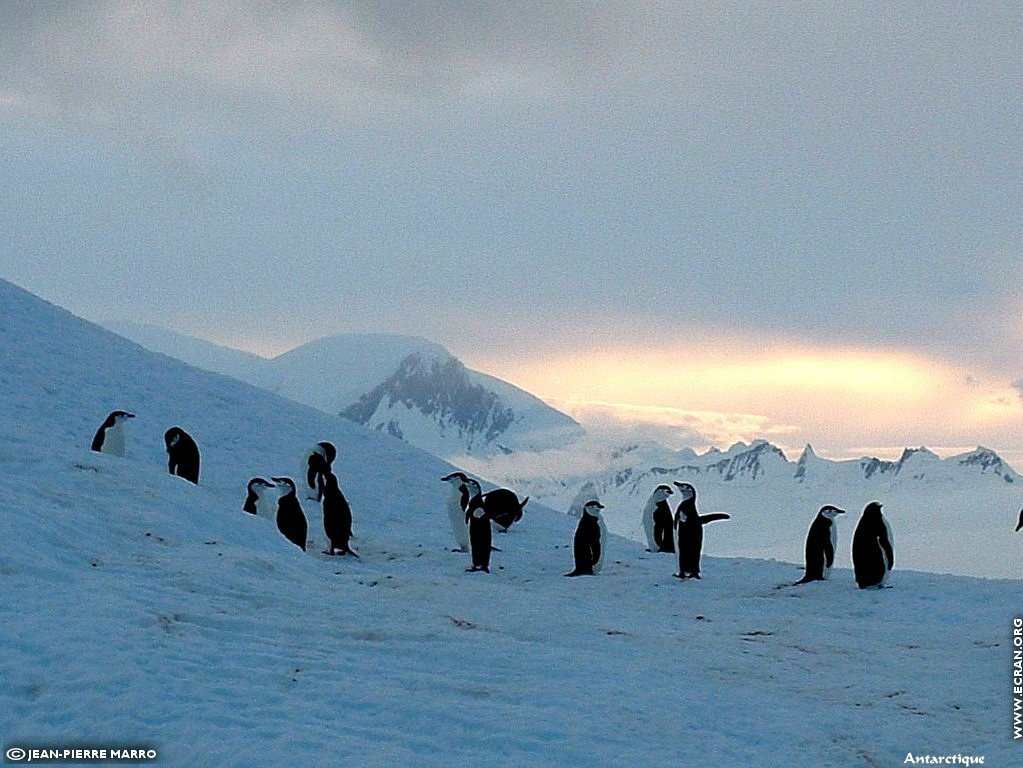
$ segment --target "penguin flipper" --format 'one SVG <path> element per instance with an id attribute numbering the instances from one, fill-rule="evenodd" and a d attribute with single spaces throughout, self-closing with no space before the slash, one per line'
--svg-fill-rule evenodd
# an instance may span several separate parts
<path id="1" fill-rule="evenodd" d="M 724 513 L 713 513 L 711 514 L 699 516 L 699 522 L 701 525 L 720 520 L 726 520 L 731 519 L 731 515 Z"/>

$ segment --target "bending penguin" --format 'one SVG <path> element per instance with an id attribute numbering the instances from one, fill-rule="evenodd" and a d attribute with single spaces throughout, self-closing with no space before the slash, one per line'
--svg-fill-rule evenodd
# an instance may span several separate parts
<path id="1" fill-rule="evenodd" d="M 584 506 L 575 533 L 573 541 L 573 550 L 575 566 L 573 571 L 564 575 L 571 577 L 586 575 L 595 575 L 601 571 L 604 558 L 604 543 L 606 539 L 606 529 L 601 512 L 605 507 L 597 500 L 589 500 Z"/>
<path id="2" fill-rule="evenodd" d="M 837 530 L 836 517 L 846 511 L 831 505 L 824 505 L 819 511 L 810 526 L 805 544 L 805 574 L 795 585 L 827 579 L 834 561 L 837 538 Z"/>
<path id="3" fill-rule="evenodd" d="M 91 446 L 91 451 L 107 453 L 121 457 L 125 456 L 125 423 L 127 419 L 135 418 L 135 414 L 122 410 L 115 410 L 110 413 L 95 434 Z"/>
<path id="4" fill-rule="evenodd" d="M 276 521 L 276 514 L 277 508 L 276 499 L 272 500 L 267 497 L 266 490 L 276 487 L 274 483 L 263 478 L 255 477 L 247 483 L 247 495 L 243 507 L 244 512 Z"/>
<path id="5" fill-rule="evenodd" d="M 529 500 L 528 496 L 519 502 L 518 496 L 512 490 L 505 488 L 499 488 L 486 493 L 483 498 L 484 505 L 493 524 L 498 531 L 504 533 L 510 528 L 512 524 L 520 520 L 523 515 L 523 509 Z"/>
<path id="6" fill-rule="evenodd" d="M 852 557 L 855 579 L 861 589 L 872 587 L 881 588 L 885 586 L 894 561 L 891 530 L 881 511 L 882 505 L 876 501 L 868 504 L 865 508 L 854 532 L 852 543 Z"/>
<path id="7" fill-rule="evenodd" d="M 674 493 L 668 485 L 661 484 L 657 486 L 645 504 L 642 514 L 642 521 L 647 543 L 647 550 L 651 552 L 675 552 L 673 534 L 673 516 L 666 498 Z"/>
<path id="8" fill-rule="evenodd" d="M 328 441 L 320 441 L 309 453 L 306 460 L 307 468 L 306 477 L 309 490 L 308 498 L 320 501 L 323 493 L 322 484 L 326 481 L 326 476 L 332 473 L 332 464 L 337 455 L 336 447 Z"/>
<path id="9" fill-rule="evenodd" d="M 305 551 L 308 531 L 307 521 L 298 499 L 296 485 L 290 477 L 273 477 L 273 481 L 286 490 L 278 499 L 276 521 L 279 531 L 291 542 Z"/>
<path id="10" fill-rule="evenodd" d="M 199 483 L 200 455 L 197 445 L 191 436 L 179 427 L 175 426 L 167 430 L 164 437 L 166 449 L 168 454 L 168 469 L 169 473 L 183 478 L 195 484 Z"/>
<path id="11" fill-rule="evenodd" d="M 328 542 L 328 549 L 323 552 L 329 555 L 351 555 L 358 558 L 358 554 L 350 548 L 353 521 L 350 505 L 340 489 L 337 477 L 333 473 L 329 473 L 321 484 L 322 498 L 323 526 Z"/>
<path id="12" fill-rule="evenodd" d="M 467 476 L 461 472 L 454 472 L 440 479 L 450 484 L 450 491 L 447 503 L 447 510 L 450 524 L 456 547 L 451 551 L 464 552 L 469 551 L 469 536 L 465 518 L 470 498 L 470 492 L 466 484 Z"/>
<path id="13" fill-rule="evenodd" d="M 479 483 L 473 479 L 467 478 L 465 482 L 470 496 L 464 516 L 464 521 L 467 531 L 471 561 L 471 567 L 465 570 L 469 572 L 481 571 L 489 574 L 489 568 L 492 544 L 492 527 L 490 517 L 485 507 Z"/>
<path id="14" fill-rule="evenodd" d="M 691 578 L 700 579 L 700 562 L 702 553 L 703 533 L 703 526 L 713 521 L 730 519 L 730 515 L 723 513 L 714 513 L 702 516 L 698 514 L 696 506 L 696 490 L 690 483 L 675 482 L 682 499 L 676 510 L 674 522 L 675 548 L 678 555 L 679 571 L 675 576 L 681 579 Z"/>

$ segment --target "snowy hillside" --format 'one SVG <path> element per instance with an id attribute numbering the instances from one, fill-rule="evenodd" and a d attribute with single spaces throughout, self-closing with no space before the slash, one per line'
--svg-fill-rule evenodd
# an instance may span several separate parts
<path id="1" fill-rule="evenodd" d="M 896 571 L 891 591 L 857 591 L 846 569 L 820 584 L 780 588 L 798 569 L 767 561 L 705 558 L 703 582 L 673 580 L 670 557 L 649 555 L 634 543 L 612 537 L 604 574 L 567 580 L 573 520 L 530 503 L 525 519 L 499 540 L 492 575 L 465 574 L 466 557 L 448 550 L 441 462 L 400 443 L 245 385 L 154 355 L 0 281 L 0 417 L 5 425 L 1 451 L 0 641 L 0 733 L 5 749 L 19 744 L 133 742 L 155 746 L 164 765 L 316 765 L 350 761 L 362 765 L 808 766 L 903 765 L 907 754 L 986 756 L 985 765 L 1008 766 L 1019 757 L 1011 736 L 1011 619 L 1019 610 L 1018 584 Z M 270 522 L 239 511 L 248 476 L 292 472 L 300 450 L 319 439 L 332 439 L 341 449 L 335 466 L 355 512 L 359 561 L 301 552 L 283 539 Z M 195 435 L 205 460 L 199 487 L 167 475 L 161 433 L 175 422 Z M 97 423 L 115 406 L 135 410 L 124 459 L 87 449 Z M 314 533 L 318 515 L 306 504 Z"/>
<path id="2" fill-rule="evenodd" d="M 897 538 L 898 558 L 904 567 L 935 572 L 998 578 L 1023 577 L 1023 536 L 1013 531 L 1023 499 L 1023 483 L 1013 469 L 986 447 L 943 460 L 925 448 L 907 449 L 897 462 L 868 457 L 840 462 L 823 459 L 808 445 L 796 462 L 790 461 L 780 449 L 765 441 L 736 444 L 726 451 L 713 449 L 699 456 L 690 449 L 675 453 L 650 445 L 600 453 L 588 465 L 564 452 L 464 462 L 470 470 L 514 486 L 556 509 L 568 510 L 578 505 L 580 489 L 606 503 L 605 519 L 612 532 L 643 542 L 640 513 L 654 487 L 677 480 L 691 483 L 698 489 L 700 510 L 728 512 L 733 518 L 726 526 L 716 527 L 707 534 L 706 550 L 720 556 L 754 556 L 802 563 L 804 537 L 815 512 L 825 503 L 835 504 L 852 513 L 840 522 L 838 564 L 849 567 L 849 539 L 858 514 L 869 501 L 881 501 Z"/>
<path id="3" fill-rule="evenodd" d="M 467 368 L 442 346 L 421 338 L 386 334 L 343 334 L 315 340 L 269 360 L 151 326 L 128 323 L 107 323 L 110 329 L 138 343 L 201 368 L 231 376 L 330 414 L 339 414 L 452 461 L 464 455 L 487 456 L 508 451 L 545 449 L 570 444 L 582 434 L 578 424 L 525 391 L 495 378 Z"/>

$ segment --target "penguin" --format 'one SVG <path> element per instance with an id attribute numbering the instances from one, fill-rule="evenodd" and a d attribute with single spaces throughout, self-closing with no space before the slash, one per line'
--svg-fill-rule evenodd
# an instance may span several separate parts
<path id="1" fill-rule="evenodd" d="M 821 508 L 810 526 L 805 544 L 805 575 L 794 584 L 798 585 L 813 581 L 826 580 L 833 565 L 837 540 L 837 516 L 846 512 L 844 510 L 828 504 Z"/>
<path id="2" fill-rule="evenodd" d="M 332 473 L 332 464 L 338 454 L 336 448 L 332 443 L 325 441 L 320 441 L 310 452 L 307 457 L 307 470 L 306 474 L 308 487 L 310 491 L 306 496 L 317 501 L 322 500 L 322 490 L 321 485 L 327 474 Z"/>
<path id="3" fill-rule="evenodd" d="M 328 549 L 323 552 L 329 555 L 351 555 L 358 558 L 358 554 L 350 548 L 350 540 L 352 536 L 352 515 L 350 505 L 340 489 L 337 477 L 332 473 L 328 473 L 321 484 L 323 520 L 323 525 L 328 543 Z"/>
<path id="4" fill-rule="evenodd" d="M 135 414 L 120 410 L 115 410 L 109 414 L 95 434 L 91 446 L 91 451 L 107 453 L 121 457 L 125 456 L 125 443 L 124 424 L 127 419 L 135 418 Z"/>
<path id="5" fill-rule="evenodd" d="M 710 522 L 730 519 L 730 515 L 723 513 L 714 513 L 702 516 L 698 514 L 696 506 L 696 490 L 691 484 L 675 482 L 682 499 L 676 510 L 674 521 L 675 550 L 678 554 L 679 572 L 675 576 L 681 579 L 691 578 L 700 579 L 700 566 L 703 538 L 703 526 Z"/>
<path id="6" fill-rule="evenodd" d="M 601 512 L 605 507 L 597 500 L 589 500 L 584 506 L 573 538 L 573 549 L 575 566 L 573 571 L 564 575 L 571 577 L 586 575 L 595 575 L 601 571 L 605 554 L 606 528 Z"/>
<path id="7" fill-rule="evenodd" d="M 1021 509 L 1018 522 L 1015 531 L 1018 532 L 1023 528 L 1023 509 Z"/>
<path id="8" fill-rule="evenodd" d="M 285 488 L 284 493 L 279 497 L 276 518 L 277 528 L 286 538 L 304 551 L 306 550 L 308 527 L 307 521 L 298 499 L 296 485 L 290 477 L 273 477 L 274 483 Z"/>
<path id="9" fill-rule="evenodd" d="M 479 483 L 468 477 L 465 482 L 470 496 L 465 512 L 464 519 L 469 541 L 469 548 L 471 559 L 471 567 L 465 570 L 469 572 L 481 571 L 489 574 L 492 540 L 492 526 L 489 514 L 484 504 Z"/>
<path id="10" fill-rule="evenodd" d="M 483 502 L 496 531 L 506 533 L 513 523 L 522 519 L 523 509 L 530 499 L 527 495 L 521 502 L 514 492 L 506 488 L 498 488 L 483 495 Z"/>
<path id="11" fill-rule="evenodd" d="M 197 445 L 191 436 L 179 427 L 175 426 L 167 430 L 165 434 L 165 444 L 168 455 L 168 470 L 170 474 L 179 476 L 195 484 L 199 481 L 200 455 Z"/>
<path id="12" fill-rule="evenodd" d="M 255 477 L 247 483 L 247 495 L 243 507 L 244 512 L 273 520 L 276 520 L 276 503 L 272 507 L 270 500 L 266 496 L 266 490 L 276 487 L 274 483 L 263 478 Z"/>
<path id="13" fill-rule="evenodd" d="M 894 564 L 894 556 L 891 529 L 881 511 L 883 506 L 876 501 L 868 504 L 865 508 L 854 532 L 852 543 L 852 557 L 855 579 L 861 589 L 872 587 L 882 588 L 886 585 L 889 574 Z"/>
<path id="14" fill-rule="evenodd" d="M 674 552 L 673 527 L 673 516 L 666 498 L 674 493 L 668 485 L 661 484 L 657 486 L 645 504 L 642 514 L 643 527 L 647 542 L 647 551 L 654 552 Z"/>
<path id="15" fill-rule="evenodd" d="M 469 552 L 469 540 L 465 517 L 470 497 L 469 490 L 466 484 L 467 476 L 461 472 L 454 472 L 441 478 L 442 481 L 450 483 L 450 492 L 447 503 L 447 510 L 450 524 L 456 547 L 451 551 Z"/>

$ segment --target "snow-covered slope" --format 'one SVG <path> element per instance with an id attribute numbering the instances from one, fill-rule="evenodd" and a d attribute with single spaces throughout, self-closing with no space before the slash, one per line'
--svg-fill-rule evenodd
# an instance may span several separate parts
<path id="1" fill-rule="evenodd" d="M 809 445 L 794 463 L 775 446 L 763 440 L 736 444 L 725 451 L 713 449 L 699 456 L 689 449 L 675 453 L 652 446 L 635 446 L 601 454 L 592 465 L 572 470 L 573 460 L 563 452 L 466 462 L 469 469 L 518 488 L 556 509 L 570 510 L 578 507 L 581 487 L 606 503 L 604 517 L 611 530 L 640 542 L 644 540 L 640 512 L 655 486 L 677 480 L 690 482 L 698 489 L 700 509 L 731 513 L 733 520 L 708 532 L 705 545 L 709 552 L 724 556 L 754 556 L 802 562 L 805 533 L 816 511 L 825 503 L 836 504 L 851 513 L 840 521 L 839 565 L 850 566 L 848 541 L 863 506 L 876 499 L 882 503 L 896 534 L 898 559 L 906 567 L 935 572 L 999 578 L 1018 578 L 1023 575 L 1022 536 L 1014 532 L 1023 490 L 1018 474 L 987 447 L 943 459 L 925 448 L 906 449 L 896 462 L 869 457 L 838 462 L 820 458 Z"/>
<path id="2" fill-rule="evenodd" d="M 488 375 L 467 368 L 441 345 L 416 337 L 385 334 L 342 334 L 315 340 L 269 360 L 216 345 L 153 326 L 110 322 L 108 328 L 143 345 L 199 367 L 234 377 L 331 414 L 341 413 L 347 418 L 453 461 L 464 455 L 486 456 L 509 451 L 547 449 L 572 443 L 583 431 L 572 419 L 520 389 Z"/>
<path id="3" fill-rule="evenodd" d="M 903 765 L 907 754 L 986 756 L 985 765 L 1012 765 L 1018 751 L 1011 738 L 1011 620 L 1018 612 L 1018 584 L 896 571 L 892 590 L 860 592 L 842 568 L 826 583 L 778 589 L 798 574 L 791 566 L 766 561 L 706 558 L 703 582 L 677 582 L 669 557 L 645 554 L 638 544 L 613 537 L 602 575 L 567 580 L 573 520 L 530 504 L 525 519 L 499 540 L 492 575 L 465 574 L 465 556 L 448 551 L 441 462 L 402 444 L 251 387 L 153 355 L 0 281 L 0 486 L 5 490 L 0 515 L 0 733 L 5 749 L 23 744 L 150 744 L 164 765 L 317 765 L 343 761 L 366 765 L 792 765 Z M 359 561 L 303 553 L 280 537 L 272 524 L 239 511 L 248 476 L 291 471 L 299 449 L 326 437 L 342 449 L 335 465 L 355 513 Z M 170 422 L 184 425 L 198 440 L 205 461 L 199 487 L 166 475 L 161 436 Z M 108 409 L 122 406 L 137 412 L 124 459 L 89 452 L 91 434 Z"/>

